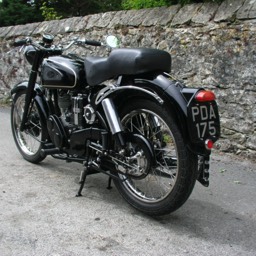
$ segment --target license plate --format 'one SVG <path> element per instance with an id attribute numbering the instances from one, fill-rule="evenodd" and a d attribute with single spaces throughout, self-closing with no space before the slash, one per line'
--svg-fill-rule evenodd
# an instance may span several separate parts
<path id="1" fill-rule="evenodd" d="M 205 141 L 206 139 L 210 139 L 214 141 L 214 142 L 219 138 L 220 134 L 220 124 L 217 104 L 215 103 L 217 102 L 214 101 L 210 102 L 198 103 L 192 102 L 188 108 L 188 114 L 189 130 L 191 138 L 194 142 L 199 141 Z"/>

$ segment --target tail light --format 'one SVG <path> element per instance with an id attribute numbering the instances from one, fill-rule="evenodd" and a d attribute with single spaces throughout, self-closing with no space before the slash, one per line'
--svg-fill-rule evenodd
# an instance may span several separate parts
<path id="1" fill-rule="evenodd" d="M 205 102 L 212 101 L 216 99 L 215 95 L 212 91 L 202 90 L 203 91 L 199 91 L 196 95 L 195 97 L 196 101 L 201 102 Z"/>
<path id="2" fill-rule="evenodd" d="M 205 141 L 205 145 L 206 149 L 211 150 L 213 148 L 214 142 L 212 140 L 208 139 Z"/>

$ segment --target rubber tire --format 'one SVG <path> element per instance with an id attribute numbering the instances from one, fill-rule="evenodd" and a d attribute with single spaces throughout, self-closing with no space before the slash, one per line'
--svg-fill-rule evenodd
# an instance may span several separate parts
<path id="1" fill-rule="evenodd" d="M 182 137 L 181 133 L 178 128 L 171 114 L 164 108 L 158 104 L 144 99 L 141 99 L 125 105 L 120 112 L 120 117 L 122 121 L 124 116 L 133 111 L 137 109 L 145 109 L 153 112 L 163 119 L 168 126 L 172 133 L 176 143 L 178 159 L 178 164 L 179 168 L 178 172 L 177 179 L 172 190 L 169 195 L 165 198 L 158 202 L 152 203 L 153 202 L 148 203 L 140 200 L 127 189 L 124 185 L 122 181 L 118 180 L 114 180 L 115 185 L 117 189 L 124 199 L 131 205 L 135 208 L 144 213 L 148 215 L 154 216 L 158 216 L 168 214 L 176 210 L 184 204 L 189 197 L 194 187 L 197 177 L 197 156 L 191 153 L 186 146 Z"/>
<path id="2" fill-rule="evenodd" d="M 21 90 L 16 93 L 14 97 L 11 109 L 11 127 L 14 140 L 17 147 L 23 158 L 29 162 L 36 164 L 44 160 L 46 156 L 42 156 L 40 153 L 42 146 L 42 142 L 41 144 L 36 152 L 32 155 L 30 155 L 23 151 L 18 141 L 17 140 L 16 133 L 14 125 L 14 108 L 16 103 L 18 99 L 26 94 L 26 90 Z M 41 140 L 44 140 L 46 137 L 46 128 L 43 124 L 42 119 L 43 118 L 38 108 L 38 106 L 35 101 L 34 103 L 36 108 L 39 115 L 39 121 L 41 125 L 42 130 Z"/>

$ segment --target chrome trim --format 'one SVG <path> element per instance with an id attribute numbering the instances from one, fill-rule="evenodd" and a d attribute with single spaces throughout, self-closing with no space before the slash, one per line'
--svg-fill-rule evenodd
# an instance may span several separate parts
<path id="1" fill-rule="evenodd" d="M 113 103 L 111 99 L 107 98 L 103 100 L 102 99 L 102 104 L 104 112 L 106 116 L 110 129 L 112 134 L 115 134 L 120 132 L 123 131 L 121 123 L 116 113 L 116 111 Z"/>
<path id="2" fill-rule="evenodd" d="M 95 103 L 97 105 L 101 102 L 107 97 L 111 94 L 117 91 L 124 90 L 136 90 L 141 91 L 148 94 L 153 97 L 161 104 L 165 103 L 164 102 L 157 94 L 143 88 L 142 88 L 135 86 L 129 85 L 127 86 L 119 86 L 121 87 L 108 86 L 99 91 L 99 92 L 96 98 Z"/>

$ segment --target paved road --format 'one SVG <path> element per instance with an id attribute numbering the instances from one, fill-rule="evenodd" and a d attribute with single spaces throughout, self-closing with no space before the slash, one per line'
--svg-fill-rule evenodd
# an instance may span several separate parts
<path id="1" fill-rule="evenodd" d="M 81 172 L 80 164 L 69 164 L 49 157 L 39 165 L 33 165 L 22 159 L 15 147 L 10 130 L 9 109 L 0 109 L 0 256 L 15 255 L 42 256 L 105 255 L 134 255 L 138 256 L 147 255 L 242 255 L 256 255 L 256 165 L 247 161 L 240 160 L 230 156 L 215 155 L 212 160 L 211 171 L 211 183 L 209 189 L 197 184 L 190 198 L 183 207 L 174 213 L 164 217 L 152 218 L 139 213 L 124 202 L 115 189 L 107 190 L 107 177 L 102 174 L 90 176 L 83 192 L 84 197 L 78 198 L 74 197 L 79 186 L 74 182 Z"/>

